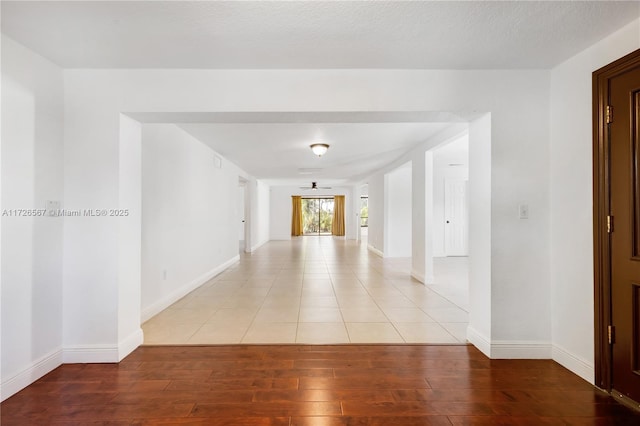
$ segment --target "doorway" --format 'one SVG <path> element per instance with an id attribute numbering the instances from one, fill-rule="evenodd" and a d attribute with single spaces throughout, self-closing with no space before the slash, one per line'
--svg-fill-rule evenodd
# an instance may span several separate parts
<path id="1" fill-rule="evenodd" d="M 303 231 L 303 235 L 332 235 L 332 229 L 334 206 L 334 198 L 302 198 Z"/>
<path id="2" fill-rule="evenodd" d="M 250 215 L 250 204 L 248 180 L 240 176 L 238 181 L 237 214 L 238 231 L 239 245 L 239 254 L 251 252 L 251 239 L 249 223 Z"/>
<path id="3" fill-rule="evenodd" d="M 369 199 L 368 195 L 361 195 L 360 200 L 360 204 L 359 208 L 360 208 L 359 214 L 360 224 L 359 228 L 360 232 L 360 237 L 368 237 L 369 209 L 369 202 L 368 204 Z"/>
<path id="4" fill-rule="evenodd" d="M 239 252 L 241 253 L 245 252 L 246 248 L 246 232 L 245 228 L 246 222 L 246 210 L 245 206 L 246 192 L 246 182 L 240 179 L 239 184 L 239 191 L 237 199 L 238 203 L 237 208 L 239 239 Z"/>
<path id="5" fill-rule="evenodd" d="M 637 407 L 640 400 L 640 166 L 640 49 L 593 73 L 594 93 L 594 236 L 595 254 L 596 384 L 611 392 L 613 396 Z"/>

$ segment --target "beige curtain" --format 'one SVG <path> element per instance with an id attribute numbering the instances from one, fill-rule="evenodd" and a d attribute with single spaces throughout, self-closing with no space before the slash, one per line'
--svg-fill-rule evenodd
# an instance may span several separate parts
<path id="1" fill-rule="evenodd" d="M 332 234 L 336 236 L 345 236 L 345 196 L 341 195 L 334 197 L 334 213 L 332 225 Z"/>
<path id="2" fill-rule="evenodd" d="M 302 196 L 292 196 L 292 212 L 291 235 L 294 236 L 301 236 L 303 233 L 302 205 Z"/>

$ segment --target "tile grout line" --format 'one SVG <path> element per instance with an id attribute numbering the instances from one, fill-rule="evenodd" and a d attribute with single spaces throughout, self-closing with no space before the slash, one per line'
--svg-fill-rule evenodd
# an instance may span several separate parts
<path id="1" fill-rule="evenodd" d="M 331 285 L 334 296 L 336 300 L 336 304 L 338 305 L 338 310 L 342 319 L 342 324 L 346 333 L 348 342 L 353 343 L 348 329 L 346 325 L 346 323 L 341 307 L 340 303 L 339 303 L 333 280 L 333 279 L 330 274 Z M 334 370 L 334 377 L 335 375 L 335 368 Z"/>
<path id="2" fill-rule="evenodd" d="M 247 311 L 252 310 L 249 323 L 238 343 L 243 343 L 251 330 L 257 324 L 256 320 L 260 311 L 266 308 L 265 304 L 276 287 L 275 282 L 282 278 L 284 271 L 292 271 L 294 278 L 302 265 L 302 281 L 299 288 L 296 282 L 294 287 L 301 289 L 297 299 L 297 315 L 294 342 L 300 343 L 302 303 L 305 287 L 305 279 L 316 271 L 315 266 L 320 280 L 326 273 L 341 320 L 340 321 L 349 343 L 354 343 L 348 328 L 344 312 L 349 307 L 341 303 L 338 294 L 359 299 L 358 293 L 362 291 L 371 307 L 381 312 L 384 318 L 382 324 L 390 324 L 403 343 L 409 343 L 398 327 L 402 322 L 391 321 L 389 310 L 394 308 L 395 301 L 386 306 L 384 289 L 391 289 L 429 319 L 457 343 L 465 343 L 439 321 L 429 314 L 421 301 L 429 301 L 423 297 L 431 294 L 454 305 L 450 300 L 425 286 L 419 291 L 405 284 L 405 274 L 400 263 L 374 259 L 371 254 L 361 249 L 361 245 L 353 246 L 343 245 L 330 238 L 301 241 L 295 245 L 278 245 L 288 250 L 263 250 L 266 256 L 243 256 L 239 263 L 225 273 L 220 274 L 210 283 L 202 285 L 199 289 L 220 289 L 220 294 L 216 293 L 216 300 L 237 297 L 236 303 L 228 303 L 230 310 L 234 309 L 233 305 L 243 305 L 241 299 L 249 296 Z M 224 307 L 217 306 L 206 314 L 207 318 L 195 324 L 196 328 L 185 336 L 187 345 L 208 324 L 215 324 L 215 320 L 210 322 Z M 261 273 L 269 275 L 268 287 L 254 280 Z M 337 276 L 344 279 L 345 286 L 336 287 Z M 358 321 L 366 328 L 366 324 L 379 323 L 381 318 L 377 321 Z M 255 295 L 250 291 L 253 287 L 248 283 L 258 284 Z M 356 255 L 351 255 L 351 247 L 355 247 L 358 251 Z M 317 324 L 328 324 L 334 321 L 316 321 Z M 452 321 L 451 323 L 469 324 L 467 321 Z M 324 283 L 318 290 L 329 290 Z M 192 301 L 198 299 L 193 295 L 187 295 Z M 349 289 L 357 290 L 352 296 Z M 427 338 L 421 343 L 429 343 Z M 363 279 L 367 279 L 367 285 L 364 284 Z M 309 306 L 314 307 L 312 299 Z M 292 249 L 297 249 L 298 256 Z"/>

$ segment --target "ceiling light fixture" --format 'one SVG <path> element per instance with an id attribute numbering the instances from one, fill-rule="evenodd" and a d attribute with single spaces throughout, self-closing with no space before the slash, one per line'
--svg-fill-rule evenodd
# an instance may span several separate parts
<path id="1" fill-rule="evenodd" d="M 329 147 L 329 145 L 328 144 L 320 143 L 315 143 L 311 145 L 310 146 L 310 147 L 314 154 L 320 157 L 326 153 Z"/>

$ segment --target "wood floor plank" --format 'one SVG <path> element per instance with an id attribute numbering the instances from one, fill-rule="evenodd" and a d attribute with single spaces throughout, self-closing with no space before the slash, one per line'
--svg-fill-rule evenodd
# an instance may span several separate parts
<path id="1" fill-rule="evenodd" d="M 421 389 L 430 387 L 424 378 L 398 378 L 390 376 L 377 377 L 376 375 L 371 374 L 367 377 L 345 378 L 304 377 L 300 379 L 300 389 L 369 389 L 373 388 L 378 389 Z"/>
<path id="2" fill-rule="evenodd" d="M 307 369 L 312 368 L 361 368 L 368 369 L 372 368 L 369 359 L 344 359 L 344 357 L 341 359 L 310 359 L 296 360 L 294 363 L 295 368 Z"/>
<path id="3" fill-rule="evenodd" d="M 345 416 L 343 417 L 294 417 L 291 421 L 291 426 L 385 426 L 451 426 L 451 423 L 446 416 L 426 416 L 404 417 L 399 416 L 385 417 L 359 417 Z"/>
<path id="4" fill-rule="evenodd" d="M 456 415 L 460 416 L 467 415 L 496 415 L 490 404 L 482 402 L 429 402 L 423 401 L 371 403 L 372 402 L 358 402 L 346 401 L 342 403 L 344 415 L 351 416 L 394 416 L 400 413 L 405 416 L 419 416 L 427 414 L 436 415 Z"/>
<path id="5" fill-rule="evenodd" d="M 570 424 L 559 418 L 554 418 L 534 416 L 527 417 L 503 416 L 459 416 L 455 417 L 448 417 L 453 426 L 538 426 L 566 426 Z"/>
<path id="6" fill-rule="evenodd" d="M 210 380 L 197 381 L 191 380 L 174 380 L 167 386 L 167 390 L 191 390 L 210 391 L 223 389 L 228 390 L 267 389 L 298 389 L 298 379 L 294 378 L 282 378 L 250 379 L 232 379 Z"/>
<path id="7" fill-rule="evenodd" d="M 80 422 L 94 421 L 98 420 L 103 421 L 122 420 L 136 418 L 154 418 L 177 417 L 186 417 L 193 410 L 194 404 L 190 403 L 182 404 L 150 404 L 143 401 L 137 404 L 130 404 L 122 405 L 118 404 L 100 405 L 68 405 L 51 407 L 47 410 L 54 421 L 75 421 Z"/>
<path id="8" fill-rule="evenodd" d="M 334 377 L 334 370 L 330 368 L 309 368 L 307 369 L 294 368 L 290 369 L 268 369 L 262 370 L 250 369 L 252 370 L 241 369 L 217 370 L 211 373 L 210 378 L 212 380 L 238 378 L 288 378 L 311 377 Z"/>
<path id="9" fill-rule="evenodd" d="M 289 417 L 241 417 L 237 418 L 221 417 L 203 417 L 199 418 L 193 417 L 187 418 L 148 419 L 136 419 L 130 424 L 133 426 L 158 426 L 179 425 L 202 426 L 289 426 L 290 422 Z"/>
<path id="10" fill-rule="evenodd" d="M 248 390 L 230 390 L 208 391 L 178 391 L 166 390 L 164 391 L 138 392 L 122 392 L 113 397 L 110 402 L 112 404 L 136 404 L 142 401 L 149 404 L 160 403 L 197 403 L 202 401 L 223 403 L 228 402 L 250 402 L 254 400 L 254 391 Z"/>
<path id="11" fill-rule="evenodd" d="M 245 416 L 263 417 L 270 416 L 276 417 L 289 416 L 334 416 L 342 414 L 341 403 L 333 401 L 323 401 L 319 402 L 313 401 L 294 402 L 290 401 L 284 401 L 282 402 L 254 402 L 245 404 L 235 403 L 201 403 L 196 405 L 191 414 L 192 416 L 201 417 L 233 417 L 233 418 Z"/>
<path id="12" fill-rule="evenodd" d="M 307 390 L 262 391 L 258 391 L 254 393 L 253 401 L 272 402 L 295 401 L 358 401 L 381 402 L 394 402 L 394 397 L 392 392 L 379 389 L 309 389 Z"/>
<path id="13" fill-rule="evenodd" d="M 407 426 L 424 425 L 640 425 L 640 416 L 554 362 L 547 360 L 490 360 L 471 346 L 377 345 L 233 345 L 225 346 L 141 347 L 119 364 L 73 364 L 61 366 L 0 405 L 1 425 L 83 425 L 87 424 L 120 425 L 244 425 L 271 426 L 298 425 L 304 426 L 361 425 Z"/>

